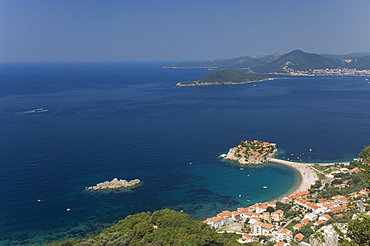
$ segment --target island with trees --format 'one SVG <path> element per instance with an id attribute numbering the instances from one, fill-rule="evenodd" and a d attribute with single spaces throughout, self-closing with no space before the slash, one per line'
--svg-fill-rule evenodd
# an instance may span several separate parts
<path id="1" fill-rule="evenodd" d="M 230 149 L 228 153 L 219 156 L 227 160 L 231 160 L 236 161 L 243 165 L 250 164 L 262 164 L 268 162 L 273 155 L 277 152 L 276 144 L 257 140 L 251 141 L 247 140 L 245 141 L 241 141 L 239 145 L 235 147 Z"/>
<path id="2" fill-rule="evenodd" d="M 249 73 L 244 71 L 236 70 L 224 70 L 220 71 L 217 71 L 211 72 L 209 76 L 204 78 L 199 79 L 198 81 L 194 81 L 180 82 L 176 85 L 179 86 L 200 86 L 221 85 L 226 85 L 243 84 L 247 83 L 258 82 L 266 80 L 272 80 L 272 79 L 261 75 Z"/>

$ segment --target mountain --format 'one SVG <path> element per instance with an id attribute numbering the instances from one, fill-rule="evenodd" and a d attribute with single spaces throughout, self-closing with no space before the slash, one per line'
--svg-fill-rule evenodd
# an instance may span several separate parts
<path id="1" fill-rule="evenodd" d="M 199 79 L 198 81 L 194 81 L 182 82 L 178 83 L 177 86 L 198 86 L 211 85 L 234 84 L 242 84 L 246 83 L 257 82 L 270 79 L 266 77 L 261 75 L 248 73 L 248 72 L 237 70 L 221 70 L 223 71 L 219 71 L 211 72 L 209 76 L 204 78 Z"/>
<path id="2" fill-rule="evenodd" d="M 289 53 L 282 56 L 273 62 L 265 65 L 259 66 L 252 68 L 253 71 L 257 73 L 283 73 L 287 72 L 287 70 L 291 69 L 305 71 L 311 69 L 321 69 L 332 68 L 345 67 L 349 65 L 338 59 L 330 58 L 322 56 L 312 53 L 306 53 L 300 50 L 294 50 Z"/>
<path id="3" fill-rule="evenodd" d="M 355 68 L 359 70 L 368 69 L 370 69 L 370 54 L 369 56 L 361 57 L 354 57 L 350 59 L 348 59 L 349 65 L 347 65 L 351 68 Z"/>
<path id="4" fill-rule="evenodd" d="M 273 55 L 261 56 L 263 55 L 257 56 L 243 56 L 235 58 L 229 59 L 218 59 L 210 61 L 200 62 L 186 62 L 171 64 L 165 67 L 168 68 L 200 68 L 223 69 L 238 69 L 247 68 L 264 65 L 270 63 L 274 61 L 284 54 L 271 54 Z"/>

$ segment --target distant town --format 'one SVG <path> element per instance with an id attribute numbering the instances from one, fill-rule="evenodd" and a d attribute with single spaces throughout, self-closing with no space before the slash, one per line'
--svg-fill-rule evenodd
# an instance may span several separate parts
<path id="1" fill-rule="evenodd" d="M 330 68 L 324 69 L 310 69 L 305 71 L 295 70 L 291 68 L 284 67 L 284 69 L 288 75 L 295 76 L 319 76 L 332 75 L 353 76 L 370 76 L 370 70 L 366 69 L 362 70 L 343 68 L 341 68 L 329 69 Z"/>

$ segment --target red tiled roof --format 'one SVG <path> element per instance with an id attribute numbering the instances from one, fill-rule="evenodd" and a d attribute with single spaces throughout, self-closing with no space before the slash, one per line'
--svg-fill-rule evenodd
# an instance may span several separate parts
<path id="1" fill-rule="evenodd" d="M 261 226 L 267 229 L 271 229 L 273 226 L 273 225 L 265 223 L 264 222 Z"/>
<path id="2" fill-rule="evenodd" d="M 301 241 L 304 237 L 304 235 L 300 233 L 298 234 L 293 238 L 295 238 Z"/>
<path id="3" fill-rule="evenodd" d="M 224 219 L 220 217 L 214 217 L 210 220 L 214 223 L 216 223 Z"/>

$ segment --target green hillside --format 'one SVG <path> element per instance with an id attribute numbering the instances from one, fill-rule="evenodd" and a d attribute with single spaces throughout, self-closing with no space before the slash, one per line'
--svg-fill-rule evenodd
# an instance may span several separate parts
<path id="1" fill-rule="evenodd" d="M 310 69 L 343 68 L 352 68 L 360 70 L 365 69 L 370 69 L 370 58 L 369 53 L 353 53 L 345 55 L 334 55 L 326 54 L 320 55 L 312 53 L 307 53 L 300 50 L 295 50 L 285 54 L 275 54 L 264 56 L 243 56 L 230 59 L 218 59 L 210 61 L 200 62 L 189 62 L 177 63 L 166 66 L 166 68 L 199 68 L 222 69 L 251 69 L 255 72 L 260 73 L 285 73 L 287 69 L 291 69 L 303 71 L 306 71 Z M 352 60 L 352 62 L 348 62 L 348 60 Z"/>
<path id="2" fill-rule="evenodd" d="M 266 77 L 261 75 L 248 73 L 248 72 L 237 70 L 221 70 L 223 71 L 219 71 L 211 72 L 209 76 L 204 78 L 202 78 L 197 81 L 181 82 L 176 85 L 181 86 L 188 86 L 205 85 L 209 85 L 232 84 L 239 84 L 255 82 L 263 81 L 269 79 Z"/>
<path id="3" fill-rule="evenodd" d="M 237 245 L 235 237 L 239 239 L 240 235 L 225 235 L 219 234 L 203 222 L 191 220 L 188 214 L 182 213 L 167 209 L 152 212 L 146 212 L 128 216 L 112 227 L 105 229 L 103 232 L 96 236 L 93 235 L 88 238 L 82 239 L 71 239 L 61 242 L 56 242 L 49 245 L 50 246 L 112 246 L 116 245 L 125 246 L 139 246 L 150 245 L 155 246 L 181 245 L 228 246 Z"/>
<path id="4" fill-rule="evenodd" d="M 355 57 L 350 60 L 352 60 L 350 64 L 349 65 L 350 68 L 355 68 L 360 70 L 365 69 L 370 69 L 370 56 L 367 56 L 363 57 Z"/>
<path id="5" fill-rule="evenodd" d="M 325 57 L 312 53 L 306 53 L 300 50 L 295 50 L 285 55 L 284 55 L 275 61 L 271 63 L 265 65 L 252 68 L 253 71 L 259 73 L 282 73 L 286 72 L 286 69 L 291 69 L 305 71 L 311 69 L 319 69 L 334 68 L 345 67 L 346 65 L 343 61 L 336 59 Z"/>

